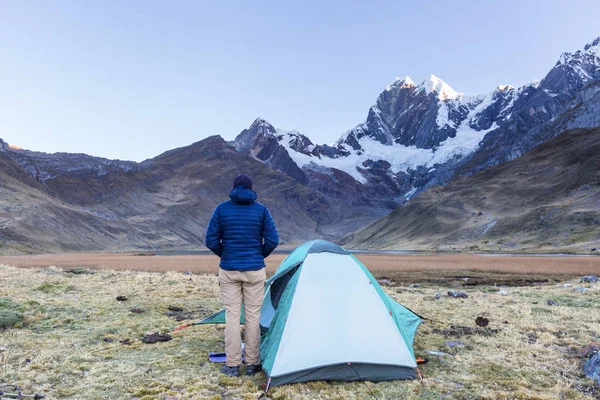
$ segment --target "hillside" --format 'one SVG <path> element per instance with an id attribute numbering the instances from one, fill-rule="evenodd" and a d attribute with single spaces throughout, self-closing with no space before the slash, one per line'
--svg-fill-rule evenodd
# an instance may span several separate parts
<path id="1" fill-rule="evenodd" d="M 600 248 L 600 128 L 567 131 L 535 148 L 521 157 L 475 175 L 456 178 L 444 187 L 435 185 L 385 217 L 346 237 L 341 241 L 348 247 L 356 248 L 517 251 L 574 251 L 589 252 L 594 248 Z"/>
<path id="2" fill-rule="evenodd" d="M 21 252 L 108 251 L 203 248 L 204 232 L 213 209 L 219 202 L 227 200 L 233 177 L 240 172 L 246 172 L 254 178 L 259 200 L 269 207 L 277 222 L 283 243 L 303 241 L 318 235 L 321 226 L 333 222 L 329 205 L 323 195 L 307 187 L 251 158 L 238 153 L 220 137 L 211 137 L 192 145 L 170 151 L 127 170 L 113 168 L 100 174 L 92 174 L 90 168 L 52 174 L 47 173 L 50 165 L 39 171 L 47 177 L 36 180 L 4 153 L 0 153 L 0 252 L 7 253 Z M 29 157 L 30 163 L 40 169 L 34 154 L 18 153 L 19 158 Z"/>

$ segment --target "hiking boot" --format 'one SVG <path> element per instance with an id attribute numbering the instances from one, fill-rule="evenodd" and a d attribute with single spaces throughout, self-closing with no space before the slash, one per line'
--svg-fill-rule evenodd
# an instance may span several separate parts
<path id="1" fill-rule="evenodd" d="M 258 365 L 248 365 L 246 369 L 246 375 L 251 376 L 261 371 L 262 367 L 260 364 Z"/>
<path id="2" fill-rule="evenodd" d="M 240 376 L 239 367 L 240 366 L 230 367 L 226 365 L 223 365 L 220 370 L 220 372 L 228 376 L 233 377 L 238 377 Z"/>

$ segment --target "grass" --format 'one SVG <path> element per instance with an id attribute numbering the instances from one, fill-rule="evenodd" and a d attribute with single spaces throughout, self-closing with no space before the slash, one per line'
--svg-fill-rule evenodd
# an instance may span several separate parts
<path id="1" fill-rule="evenodd" d="M 173 334 L 174 339 L 166 343 L 119 345 L 119 340 L 140 338 L 149 331 L 167 331 L 181 324 L 165 314 L 169 305 L 182 307 L 199 319 L 221 308 L 216 276 L 209 274 L 186 275 L 179 272 L 159 273 L 99 270 L 92 274 L 75 274 L 58 267 L 21 269 L 2 265 L 0 269 L 0 310 L 16 311 L 23 318 L 17 326 L 0 332 L 0 381 L 20 384 L 28 393 L 42 392 L 52 399 L 158 399 L 170 395 L 182 399 L 255 399 L 263 392 L 264 376 L 229 378 L 218 373 L 218 365 L 207 362 L 207 352 L 222 350 L 223 331 L 221 326 L 197 326 Z M 484 274 L 490 279 L 477 286 L 464 286 L 465 281 L 457 278 L 475 272 L 457 271 L 453 277 L 448 274 L 441 279 L 426 280 L 426 273 L 397 272 L 391 275 L 394 282 L 385 288 L 394 298 L 420 314 L 445 324 L 425 323 L 420 327 L 415 340 L 415 353 L 431 360 L 420 368 L 424 380 L 373 383 L 313 382 L 272 388 L 269 399 L 371 399 L 370 390 L 380 399 L 582 399 L 598 395 L 600 389 L 582 376 L 577 351 L 588 343 L 600 340 L 600 286 L 579 283 L 575 277 L 564 276 L 561 282 L 554 281 L 530 286 L 502 287 L 509 295 L 500 295 L 494 281 L 507 282 L 506 275 Z M 478 330 L 452 329 L 450 325 L 474 327 L 478 315 L 490 319 L 490 326 Z M 468 293 L 468 299 L 453 299 L 445 296 L 446 291 L 457 288 Z M 572 289 L 581 285 L 590 289 L 580 294 Z M 129 311 L 135 306 L 145 310 L 141 315 Z M 118 295 L 128 296 L 127 302 L 115 301 Z M 429 355 L 427 351 L 443 351 L 443 356 Z M 548 299 L 554 299 L 559 306 L 547 306 Z M 450 347 L 448 341 L 463 342 L 458 346 Z M 416 287 L 408 287 L 417 280 L 421 283 Z M 111 349 L 93 353 L 107 347 Z"/>
<path id="2" fill-rule="evenodd" d="M 546 256 L 542 257 L 526 256 L 507 256 L 445 253 L 431 253 L 398 255 L 392 254 L 371 254 L 359 253 L 355 255 L 375 273 L 404 272 L 440 273 L 440 271 L 477 271 L 486 273 L 495 272 L 519 274 L 552 274 L 559 275 L 590 274 L 600 275 L 600 256 Z M 201 255 L 154 256 L 141 256 L 137 254 L 118 253 L 114 254 L 92 253 L 76 253 L 74 254 L 52 254 L 21 256 L 8 256 L 0 257 L 0 264 L 37 268 L 52 265 L 62 267 L 74 274 L 94 272 L 89 269 L 131 270 L 159 272 L 176 271 L 182 272 L 191 271 L 195 273 L 215 273 L 219 270 L 217 256 Z M 286 255 L 282 254 L 273 254 L 266 260 L 268 272 L 273 273 Z"/>

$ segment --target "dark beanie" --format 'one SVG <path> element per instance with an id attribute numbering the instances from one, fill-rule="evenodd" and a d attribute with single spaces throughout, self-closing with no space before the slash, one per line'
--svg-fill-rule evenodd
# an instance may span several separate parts
<path id="1" fill-rule="evenodd" d="M 251 190 L 252 188 L 252 181 L 250 177 L 248 175 L 244 174 L 240 174 L 234 179 L 233 186 L 234 188 L 240 185 L 242 185 Z"/>

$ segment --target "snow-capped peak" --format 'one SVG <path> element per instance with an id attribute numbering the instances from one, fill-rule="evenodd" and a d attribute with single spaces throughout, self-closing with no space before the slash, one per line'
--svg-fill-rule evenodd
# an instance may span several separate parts
<path id="1" fill-rule="evenodd" d="M 511 90 L 515 88 L 511 85 L 498 85 L 497 90 L 502 91 Z"/>
<path id="2" fill-rule="evenodd" d="M 415 84 L 409 76 L 404 77 L 406 78 L 401 78 L 397 77 L 396 80 L 397 82 L 401 83 L 401 87 L 411 87 L 415 86 Z"/>
<path id="3" fill-rule="evenodd" d="M 423 91 L 424 89 L 427 93 L 436 92 L 440 100 L 457 99 L 464 94 L 455 91 L 446 83 L 443 80 L 432 74 L 431 74 L 429 78 L 423 81 L 419 86 Z"/>
<path id="4" fill-rule="evenodd" d="M 391 85 L 387 85 L 386 87 L 386 91 L 387 91 L 391 90 L 392 86 L 396 87 L 405 88 L 413 87 L 416 85 L 415 84 L 409 76 L 404 77 L 406 78 L 397 77 L 395 78 L 395 82 Z"/>
<path id="5" fill-rule="evenodd" d="M 271 126 L 271 124 L 267 121 L 264 119 L 260 117 L 257 117 L 254 121 L 251 126 Z"/>

